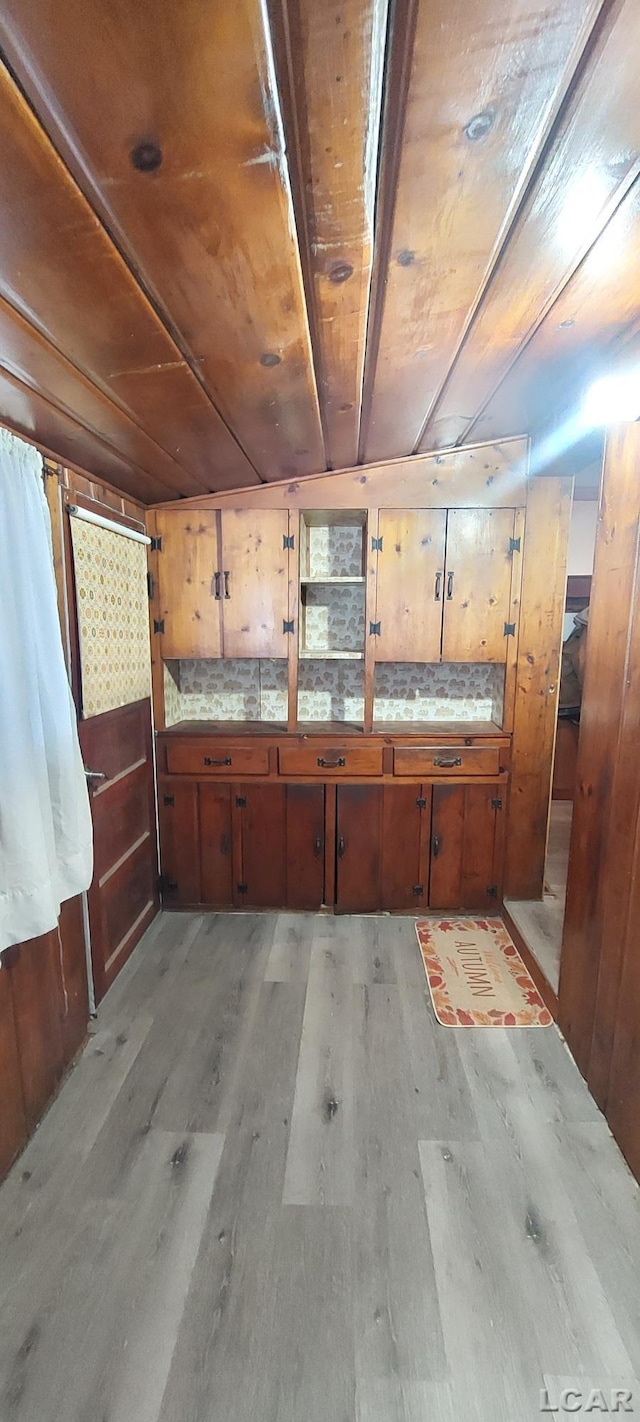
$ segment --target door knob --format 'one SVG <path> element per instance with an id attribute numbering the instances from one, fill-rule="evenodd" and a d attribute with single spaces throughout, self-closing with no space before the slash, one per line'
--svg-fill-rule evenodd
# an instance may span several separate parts
<path id="1" fill-rule="evenodd" d="M 89 769 L 85 767 L 84 772 L 88 781 L 100 781 L 108 779 L 106 772 Z"/>

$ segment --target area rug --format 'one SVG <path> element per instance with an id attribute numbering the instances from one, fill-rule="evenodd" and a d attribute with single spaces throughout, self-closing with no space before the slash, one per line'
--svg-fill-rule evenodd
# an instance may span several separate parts
<path id="1" fill-rule="evenodd" d="M 553 1021 L 502 920 L 498 918 L 425 919 L 416 923 L 416 930 L 436 1018 L 443 1026 L 468 1027 L 515 1027 L 548 1026 Z"/>

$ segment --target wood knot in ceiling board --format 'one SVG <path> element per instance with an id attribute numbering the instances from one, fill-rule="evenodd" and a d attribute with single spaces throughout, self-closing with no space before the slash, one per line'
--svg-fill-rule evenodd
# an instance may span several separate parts
<path id="1" fill-rule="evenodd" d="M 397 263 L 402 267 L 409 267 L 415 262 L 415 251 L 408 249 L 402 249 L 397 256 Z"/>
<path id="2" fill-rule="evenodd" d="M 273 368 L 281 363 L 281 358 L 276 352 L 265 352 L 260 357 L 260 364 L 266 368 Z"/>
<path id="3" fill-rule="evenodd" d="M 491 110 L 485 110 L 473 116 L 464 127 L 463 132 L 469 141 L 473 142 L 477 142 L 481 140 L 490 132 L 494 125 L 495 117 Z"/>
<path id="4" fill-rule="evenodd" d="M 150 140 L 146 140 L 139 143 L 133 147 L 130 153 L 130 161 L 136 170 L 143 173 L 153 173 L 161 166 L 163 159 L 162 150 L 158 144 Z"/>
<path id="5" fill-rule="evenodd" d="M 330 281 L 335 284 L 341 284 L 347 281 L 353 274 L 353 266 L 346 262 L 335 263 L 328 273 Z"/>

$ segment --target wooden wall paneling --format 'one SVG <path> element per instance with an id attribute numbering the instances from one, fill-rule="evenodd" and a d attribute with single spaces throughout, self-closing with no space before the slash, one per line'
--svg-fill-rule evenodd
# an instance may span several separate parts
<path id="1" fill-rule="evenodd" d="M 147 552 L 150 597 L 149 604 L 151 673 L 153 717 L 154 730 L 159 731 L 166 729 L 166 722 L 163 643 L 162 634 L 156 634 L 154 628 L 155 622 L 161 620 L 160 567 L 160 554 L 158 548 L 148 547 Z M 149 510 L 146 516 L 146 526 L 148 535 L 155 539 L 159 535 L 155 511 Z"/>
<path id="2" fill-rule="evenodd" d="M 618 947 L 608 935 L 606 948 L 612 948 L 621 958 L 621 972 L 613 976 L 618 978 L 618 992 L 611 995 L 615 1000 L 615 1015 L 607 1024 L 609 1031 L 613 1024 L 614 1032 L 608 1059 L 606 1113 L 612 1131 L 636 1178 L 640 1180 L 640 1116 L 638 1110 L 638 1100 L 640 1088 L 640 955 L 638 951 L 637 927 L 640 913 L 640 840 L 637 821 L 632 856 L 625 856 L 627 864 L 631 858 L 631 871 L 623 893 L 626 910 L 625 938 Z M 600 1023 L 605 1020 L 605 1004 L 599 1000 L 597 1012 L 598 1017 L 594 1047 L 600 1034 Z M 600 1073 L 597 1058 L 592 1056 L 590 1076 L 596 1083 Z M 599 989 L 606 960 L 603 956 L 599 978 Z M 615 922 L 609 922 L 609 932 L 615 928 Z"/>
<path id="3" fill-rule="evenodd" d="M 299 623 L 300 615 L 300 579 L 302 526 L 298 512 L 292 509 L 288 515 L 288 534 L 293 543 L 289 550 L 288 565 L 288 619 L 293 622 L 294 631 L 289 637 L 287 673 L 288 683 L 288 704 L 287 725 L 289 730 L 295 730 L 298 718 L 298 680 L 300 633 Z"/>
<path id="4" fill-rule="evenodd" d="M 376 661 L 439 662 L 441 655 L 443 611 L 445 603 L 445 543 L 447 516 L 445 510 L 400 509 L 394 510 L 381 509 L 378 518 L 378 537 L 383 540 L 378 555 L 375 619 L 382 627 L 375 643 Z"/>
<path id="5" fill-rule="evenodd" d="M 379 516 L 379 509 L 369 509 L 365 530 L 365 623 L 364 652 L 364 702 L 363 729 L 366 734 L 373 730 L 375 694 L 375 668 L 378 636 L 370 630 L 377 622 L 377 598 L 379 554 L 376 544 L 378 536 Z"/>
<path id="6" fill-rule="evenodd" d="M 428 905 L 428 876 L 423 873 L 424 865 L 422 854 L 422 829 L 425 818 L 429 825 L 431 820 L 431 788 L 412 785 L 387 785 L 382 788 L 382 843 L 380 905 L 385 910 L 403 910 L 413 912 Z"/>
<path id="7" fill-rule="evenodd" d="M 160 654 L 164 659 L 210 657 L 220 657 L 222 650 L 222 629 L 223 581 L 219 547 L 218 518 L 216 512 L 178 509 L 173 513 L 157 512 L 155 516 L 156 534 L 162 538 L 162 548 L 157 561 L 159 620 L 164 623 L 164 629 L 151 638 L 155 656 Z"/>
<path id="8" fill-rule="evenodd" d="M 621 905 L 612 905 L 605 872 L 614 873 L 616 885 L 623 885 L 617 874 L 624 867 L 613 862 L 608 854 L 608 843 L 617 844 L 628 871 L 630 822 L 624 828 L 628 846 L 623 849 L 619 832 L 612 835 L 613 792 L 625 714 L 626 681 L 630 671 L 629 652 L 632 613 L 637 595 L 638 532 L 640 524 L 640 484 L 637 477 L 640 454 L 640 426 L 630 425 L 611 430 L 606 439 L 590 610 L 579 744 L 559 993 L 560 1024 L 582 1073 L 589 1077 L 599 986 L 607 1003 L 607 1024 L 598 1025 L 599 1033 L 597 1077 L 599 1093 L 604 1075 L 603 1050 L 611 1034 L 609 992 L 615 998 L 615 983 L 608 989 L 598 976 L 612 910 L 619 932 Z M 619 944 L 607 948 L 608 970 L 617 975 L 619 965 Z M 623 793 L 631 793 L 631 809 L 635 774 Z M 625 902 L 629 896 L 628 880 L 622 891 Z M 605 921 L 605 903 L 610 915 Z"/>
<path id="9" fill-rule="evenodd" d="M 514 711 L 505 886 L 505 897 L 520 899 L 542 898 L 553 758 L 555 741 L 566 580 L 566 564 L 572 496 L 572 480 L 548 478 L 531 479 L 527 507 L 521 594 L 516 690 Z"/>
<path id="10" fill-rule="evenodd" d="M 320 6 L 312 0 L 276 0 L 271 7 L 286 129 L 289 134 L 293 189 L 316 359 L 328 466 L 341 469 L 357 462 L 363 373 L 373 245 L 377 161 L 387 0 L 332 0 Z"/>
<path id="11" fill-rule="evenodd" d="M 292 634 L 284 630 L 289 617 L 289 549 L 285 546 L 289 530 L 289 516 L 286 510 L 223 509 L 221 515 L 222 601 L 223 648 L 225 657 L 287 657 Z"/>
<path id="12" fill-rule="evenodd" d="M 503 631 L 510 617 L 512 558 L 510 544 L 514 527 L 514 511 L 509 509 L 491 510 L 453 509 L 447 515 L 446 562 L 442 593 L 444 610 L 442 641 L 442 660 L 446 662 L 506 662 L 509 637 Z"/>
<path id="13" fill-rule="evenodd" d="M 513 535 L 516 545 L 512 558 L 510 600 L 510 608 L 507 621 L 515 625 L 516 633 L 505 640 L 506 653 L 502 729 L 510 733 L 513 731 L 517 682 L 518 650 L 519 644 L 522 580 L 525 544 L 526 514 L 524 509 L 516 509 L 514 517 Z"/>
<path id="14" fill-rule="evenodd" d="M 239 784 L 234 787 L 235 796 L 245 802 L 240 808 L 242 851 L 242 888 L 237 887 L 237 905 L 258 908 L 281 908 L 286 901 L 286 786 L 276 784 L 262 785 Z"/>
<path id="15" fill-rule="evenodd" d="M 0 266 L 0 295 L 49 343 L 160 445 L 184 471 L 182 478 L 172 480 L 177 492 L 213 487 L 216 470 L 225 470 L 225 482 L 253 483 L 255 471 L 229 432 L 62 161 L 7 69 L 0 65 L 0 200 L 7 215 Z M 33 18 L 41 34 L 45 15 L 34 5 Z M 91 79 L 93 114 L 101 112 L 95 87 Z M 69 41 L 78 59 L 79 30 Z M 124 145 L 123 160 L 129 165 L 129 144 Z M 57 442 L 53 449 L 64 458 L 66 453 Z M 125 78 L 121 71 L 117 80 L 121 93 Z M 96 31 L 92 39 L 97 59 Z M 63 37 L 56 23 L 58 42 Z"/>
<path id="16" fill-rule="evenodd" d="M 552 450 L 564 454 L 564 446 L 593 434 L 576 421 L 586 388 L 592 380 L 638 361 L 640 286 L 637 253 L 640 236 L 640 179 L 635 182 L 606 225 L 602 233 L 559 295 L 472 427 L 472 438 L 489 438 L 496 429 L 503 436 L 522 429 L 550 429 Z M 546 459 L 553 461 L 553 451 Z"/>
<path id="17" fill-rule="evenodd" d="M 452 0 L 445 3 L 419 5 L 388 262 L 385 266 L 384 309 L 380 325 L 379 348 L 366 357 L 376 364 L 370 418 L 363 449 L 366 460 L 382 459 L 417 447 L 429 408 L 447 371 L 476 298 L 486 280 L 600 6 L 571 0 L 558 12 L 557 5 L 536 0 L 497 0 L 481 5 Z M 435 220 L 424 223 L 426 208 Z"/>
<path id="18" fill-rule="evenodd" d="M 637 81 L 634 57 L 640 43 L 640 17 L 632 4 L 584 7 L 587 25 L 597 9 L 600 13 L 588 52 L 588 63 L 582 67 L 555 128 L 549 150 L 527 196 L 494 276 L 423 436 L 422 449 L 464 438 L 496 387 L 518 359 L 525 344 L 573 274 L 585 254 L 596 241 L 639 170 L 640 126 L 635 98 Z M 616 284 L 622 292 L 626 284 L 615 260 Z M 607 325 L 612 315 L 603 302 L 600 319 Z M 545 379 L 545 396 L 552 387 Z M 560 347 L 568 343 L 560 334 Z"/>
<path id="19" fill-rule="evenodd" d="M 0 1179 L 2 1179 L 26 1142 L 27 1131 L 12 992 L 12 976 L 8 964 L 12 955 L 15 960 L 16 952 L 9 951 L 9 955 L 5 954 L 0 967 L 0 1080 L 3 1084 L 0 1099 Z"/>
<path id="20" fill-rule="evenodd" d="M 199 904 L 202 898 L 201 885 L 201 861 L 199 844 L 200 826 L 198 811 L 198 782 L 178 778 L 170 779 L 163 777 L 158 786 L 158 805 L 162 874 L 162 894 L 163 906 L 168 907 Z"/>
<path id="21" fill-rule="evenodd" d="M 202 509 L 249 507 L 298 509 L 450 508 L 520 507 L 526 505 L 529 452 L 528 438 L 522 436 L 385 462 L 296 481 L 285 480 L 240 492 L 235 491 L 161 506 L 186 510 L 190 507 Z"/>
<path id="22" fill-rule="evenodd" d="M 234 791 L 230 785 L 200 782 L 198 789 L 198 842 L 201 870 L 201 899 L 203 904 L 216 907 L 233 905 L 233 875 L 231 809 L 231 798 Z"/>
<path id="23" fill-rule="evenodd" d="M 61 994 L 60 949 L 58 931 L 54 931 L 23 943 L 11 958 L 10 976 L 26 1125 L 29 1134 L 34 1129 L 60 1082 L 64 1068 L 64 1051 L 61 1024 Z"/>
<path id="24" fill-rule="evenodd" d="M 163 13 L 161 24 L 150 0 L 131 8 L 116 1 L 106 14 L 100 0 L 73 0 L 56 22 L 35 4 L 9 15 L 0 31 L 2 43 L 44 124 L 159 309 L 229 427 L 238 433 L 250 459 L 266 478 L 301 474 L 326 467 L 304 295 L 270 39 L 260 0 L 225 0 L 212 9 L 192 0 Z"/>
<path id="25" fill-rule="evenodd" d="M 337 838 L 336 907 L 338 912 L 360 913 L 377 911 L 381 905 L 382 809 L 383 787 L 363 785 L 338 786 L 337 797 Z"/>
<path id="26" fill-rule="evenodd" d="M 319 910 L 324 901 L 325 817 L 325 785 L 306 785 L 288 784 L 286 790 L 286 893 L 284 902 L 287 908 L 301 911 Z"/>

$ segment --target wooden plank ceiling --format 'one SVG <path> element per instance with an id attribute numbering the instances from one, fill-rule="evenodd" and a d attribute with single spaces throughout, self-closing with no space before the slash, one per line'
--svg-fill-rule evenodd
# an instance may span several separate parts
<path id="1" fill-rule="evenodd" d="M 69 463 L 82 466 L 148 503 L 402 457 L 413 452 L 531 432 L 544 465 L 564 443 L 593 456 L 574 419 L 585 384 L 597 374 L 640 360 L 640 108 L 636 98 L 640 0 L 215 0 L 159 5 L 153 0 L 1 0 L 0 13 L 0 419 Z"/>

